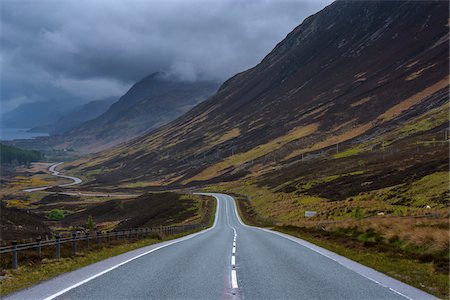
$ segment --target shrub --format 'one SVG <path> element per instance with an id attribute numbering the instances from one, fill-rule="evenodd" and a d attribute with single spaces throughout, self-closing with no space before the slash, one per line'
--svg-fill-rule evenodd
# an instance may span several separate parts
<path id="1" fill-rule="evenodd" d="M 86 229 L 91 230 L 95 229 L 96 224 L 95 223 L 93 220 L 93 218 L 90 214 L 87 219 L 86 225 Z"/>
<path id="2" fill-rule="evenodd" d="M 56 221 L 61 220 L 65 217 L 64 213 L 65 212 L 59 209 L 52 209 L 48 215 L 48 219 Z"/>

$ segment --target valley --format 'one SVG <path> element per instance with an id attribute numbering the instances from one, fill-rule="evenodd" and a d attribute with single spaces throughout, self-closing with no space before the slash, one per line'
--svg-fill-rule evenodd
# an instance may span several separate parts
<path id="1" fill-rule="evenodd" d="M 61 271 L 49 272 L 34 255 L 27 254 L 23 269 L 9 270 L 10 258 L 1 260 L 3 281 L 9 293 L 27 286 L 24 282 L 38 283 L 41 270 L 50 281 L 11 295 L 11 299 L 23 296 L 93 298 L 201 298 L 249 299 L 282 298 L 328 299 L 334 297 L 353 299 L 420 299 L 449 298 L 450 197 L 449 128 L 449 17 L 447 3 L 443 1 L 355 1 L 337 0 L 305 19 L 256 64 L 230 77 L 222 83 L 203 74 L 192 75 L 190 65 L 182 65 L 189 79 L 174 76 L 171 72 L 155 71 L 136 82 L 120 97 L 94 101 L 57 119 L 49 137 L 2 142 L 2 148 L 11 152 L 1 169 L 2 246 L 9 245 L 12 241 L 31 242 L 38 236 L 52 241 L 59 234 L 129 231 L 146 228 L 195 225 L 197 229 L 177 234 L 163 234 L 123 244 L 98 245 L 98 255 L 89 252 L 87 245 L 79 256 L 73 254 L 63 262 L 48 251 L 46 261 L 57 264 Z M 69 273 L 70 285 L 63 282 L 58 274 L 84 266 L 96 262 L 99 272 L 94 265 Z M 165 289 L 165 280 L 172 281 L 176 273 L 177 288 Z M 151 289 L 142 288 L 149 277 L 155 283 Z M 263 269 L 267 267 L 275 273 L 271 278 Z M 35 272 L 36 276 L 28 280 L 27 272 Z M 358 282 L 363 288 L 355 288 L 352 282 Z M 137 284 L 128 280 L 135 275 Z M 151 271 L 155 267 L 161 276 Z"/>

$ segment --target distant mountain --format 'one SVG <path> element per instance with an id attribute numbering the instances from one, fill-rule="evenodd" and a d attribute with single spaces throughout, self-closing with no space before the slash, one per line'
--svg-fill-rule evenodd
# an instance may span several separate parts
<path id="1" fill-rule="evenodd" d="M 171 121 L 205 99 L 216 91 L 219 85 L 215 82 L 188 82 L 176 81 L 166 78 L 163 74 L 153 73 L 138 82 L 103 114 L 96 118 L 78 126 L 65 133 L 66 145 L 87 152 L 98 151 L 118 144 L 136 137 L 159 127 Z"/>
<path id="2" fill-rule="evenodd" d="M 1 122 L 3 127 L 16 128 L 31 128 L 39 126 L 46 126 L 52 123 L 56 119 L 60 118 L 66 112 L 74 108 L 76 106 L 68 101 L 48 100 L 50 101 L 45 101 L 22 104 L 13 110 L 2 114 L 1 117 Z"/>
<path id="3" fill-rule="evenodd" d="M 77 106 L 69 111 L 64 113 L 53 123 L 43 126 L 34 127 L 29 131 L 40 132 L 47 132 L 53 135 L 62 135 L 68 131 L 80 125 L 85 122 L 95 118 L 106 112 L 109 107 L 116 101 L 117 101 L 117 97 L 111 97 L 99 100 L 95 100 L 82 105 Z"/>
<path id="4" fill-rule="evenodd" d="M 140 181 L 140 186 L 170 185 L 175 186 L 194 185 L 235 180 L 245 177 L 261 180 L 262 184 L 280 188 L 288 183 L 291 192 L 301 188 L 302 176 L 319 176 L 310 172 L 314 166 L 322 166 L 317 170 L 330 177 L 337 169 L 363 177 L 359 190 L 373 186 L 379 188 L 405 180 L 417 179 L 448 167 L 448 152 L 444 143 L 435 143 L 428 147 L 427 141 L 442 139 L 448 120 L 448 8 L 445 1 L 336 1 L 323 10 L 308 18 L 282 41 L 256 66 L 231 78 L 222 85 L 216 94 L 171 123 L 142 137 L 110 150 L 99 153 L 85 164 L 85 160 L 73 163 L 74 172 L 84 173 L 102 169 L 91 181 L 91 185 L 124 184 Z M 125 127 L 126 122 L 121 122 L 121 127 L 110 127 L 105 119 L 101 126 L 106 129 L 97 136 L 114 135 L 115 131 Z M 395 159 L 389 163 L 384 162 L 386 148 L 396 152 Z M 362 154 L 376 158 L 375 162 L 358 158 Z M 118 108 L 126 103 L 119 101 L 111 110 Z M 139 110 L 139 106 L 133 104 L 131 112 Z"/>

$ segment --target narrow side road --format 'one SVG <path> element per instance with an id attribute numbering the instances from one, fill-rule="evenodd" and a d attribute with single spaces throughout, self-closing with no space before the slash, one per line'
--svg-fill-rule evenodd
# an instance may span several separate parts
<path id="1" fill-rule="evenodd" d="M 55 168 L 63 164 L 63 162 L 59 162 L 61 163 L 56 163 L 50 166 L 48 170 L 54 176 L 55 176 L 72 180 L 72 182 L 64 184 L 58 185 L 58 187 L 67 187 L 77 185 L 82 183 L 82 179 L 73 176 L 63 175 Z M 106 197 L 136 197 L 140 194 L 115 194 L 97 193 L 93 193 L 71 192 L 62 192 L 62 194 L 73 196 L 77 196 Z M 22 190 L 25 192 L 31 192 L 44 191 L 52 186 L 44 186 L 42 187 L 32 188 Z"/>
<path id="2" fill-rule="evenodd" d="M 50 171 L 52 175 L 59 177 L 68 179 L 72 180 L 72 182 L 64 184 L 58 185 L 60 187 L 65 187 L 79 184 L 83 181 L 81 179 L 76 177 L 64 175 L 61 175 L 59 171 L 56 170 L 56 166 L 57 167 L 63 164 L 63 162 L 59 162 L 61 163 L 56 163 L 50 166 L 48 170 Z M 45 186 L 41 187 L 33 188 L 29 189 L 25 189 L 24 192 L 33 192 L 45 190 L 46 189 L 51 187 L 49 186 Z"/>
<path id="3" fill-rule="evenodd" d="M 437 299 L 433 296 L 331 252 L 296 238 L 266 229 L 253 227 L 243 224 L 238 215 L 234 198 L 223 194 L 205 194 L 215 197 L 217 201 L 216 219 L 213 226 L 207 230 L 175 240 L 147 247 L 118 256 L 63 275 L 5 298 L 6 299 L 179 299 L 374 299 Z"/>

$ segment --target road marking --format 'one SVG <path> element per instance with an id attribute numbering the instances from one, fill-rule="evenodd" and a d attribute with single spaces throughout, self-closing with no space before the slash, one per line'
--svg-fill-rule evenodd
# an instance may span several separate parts
<path id="1" fill-rule="evenodd" d="M 414 299 L 388 286 L 348 266 L 342 262 L 313 247 L 308 245 L 308 243 L 318 248 L 322 248 L 311 243 L 303 241 L 303 243 L 301 243 L 293 237 L 289 236 L 290 235 L 280 233 L 269 229 L 252 226 L 245 224 L 241 219 L 237 210 L 237 206 L 236 206 L 234 198 L 228 195 L 222 194 L 232 199 L 233 204 L 234 208 L 235 214 L 239 222 L 242 226 L 256 229 L 283 237 L 309 249 L 328 258 L 329 259 L 334 261 L 344 267 L 375 283 L 383 287 L 388 289 L 397 294 L 405 298 L 410 300 L 414 300 Z M 365 268 L 372 269 L 344 257 L 343 258 L 360 265 Z M 386 275 L 381 273 L 382 275 L 394 280 L 396 280 Z M 322 250 L 328 251 L 334 253 L 334 252 L 324 249 Z M 404 284 L 403 282 L 399 281 L 400 283 Z M 433 297 L 432 294 L 428 296 Z M 335 255 L 339 256 L 338 254 Z"/>
<path id="2" fill-rule="evenodd" d="M 232 270 L 231 271 L 231 288 L 234 290 L 238 289 L 237 274 L 237 273 L 235 269 L 236 265 L 236 244 L 237 232 L 235 228 L 230 224 L 229 217 L 228 202 L 226 198 L 222 200 L 225 204 L 227 222 L 228 226 L 232 229 L 234 233 L 232 250 L 231 263 Z M 237 291 L 232 291 L 233 295 L 235 295 Z M 213 195 L 211 195 L 217 199 L 219 198 Z"/>
<path id="3" fill-rule="evenodd" d="M 232 284 L 232 288 L 234 289 L 238 289 L 237 277 L 236 270 L 232 270 L 231 272 Z"/>
<path id="4" fill-rule="evenodd" d="M 214 222 L 213 226 L 200 232 L 189 235 L 181 238 L 177 240 L 164 245 L 160 246 L 148 251 L 133 257 L 114 266 L 96 274 L 81 281 L 50 296 L 43 299 L 44 300 L 51 300 L 57 297 L 62 295 L 67 292 L 88 282 L 115 269 L 132 261 L 156 251 L 178 243 L 188 240 L 197 236 L 205 233 L 215 228 L 216 227 L 219 213 L 219 203 L 220 203 L 218 198 L 216 198 L 216 213 Z"/>

